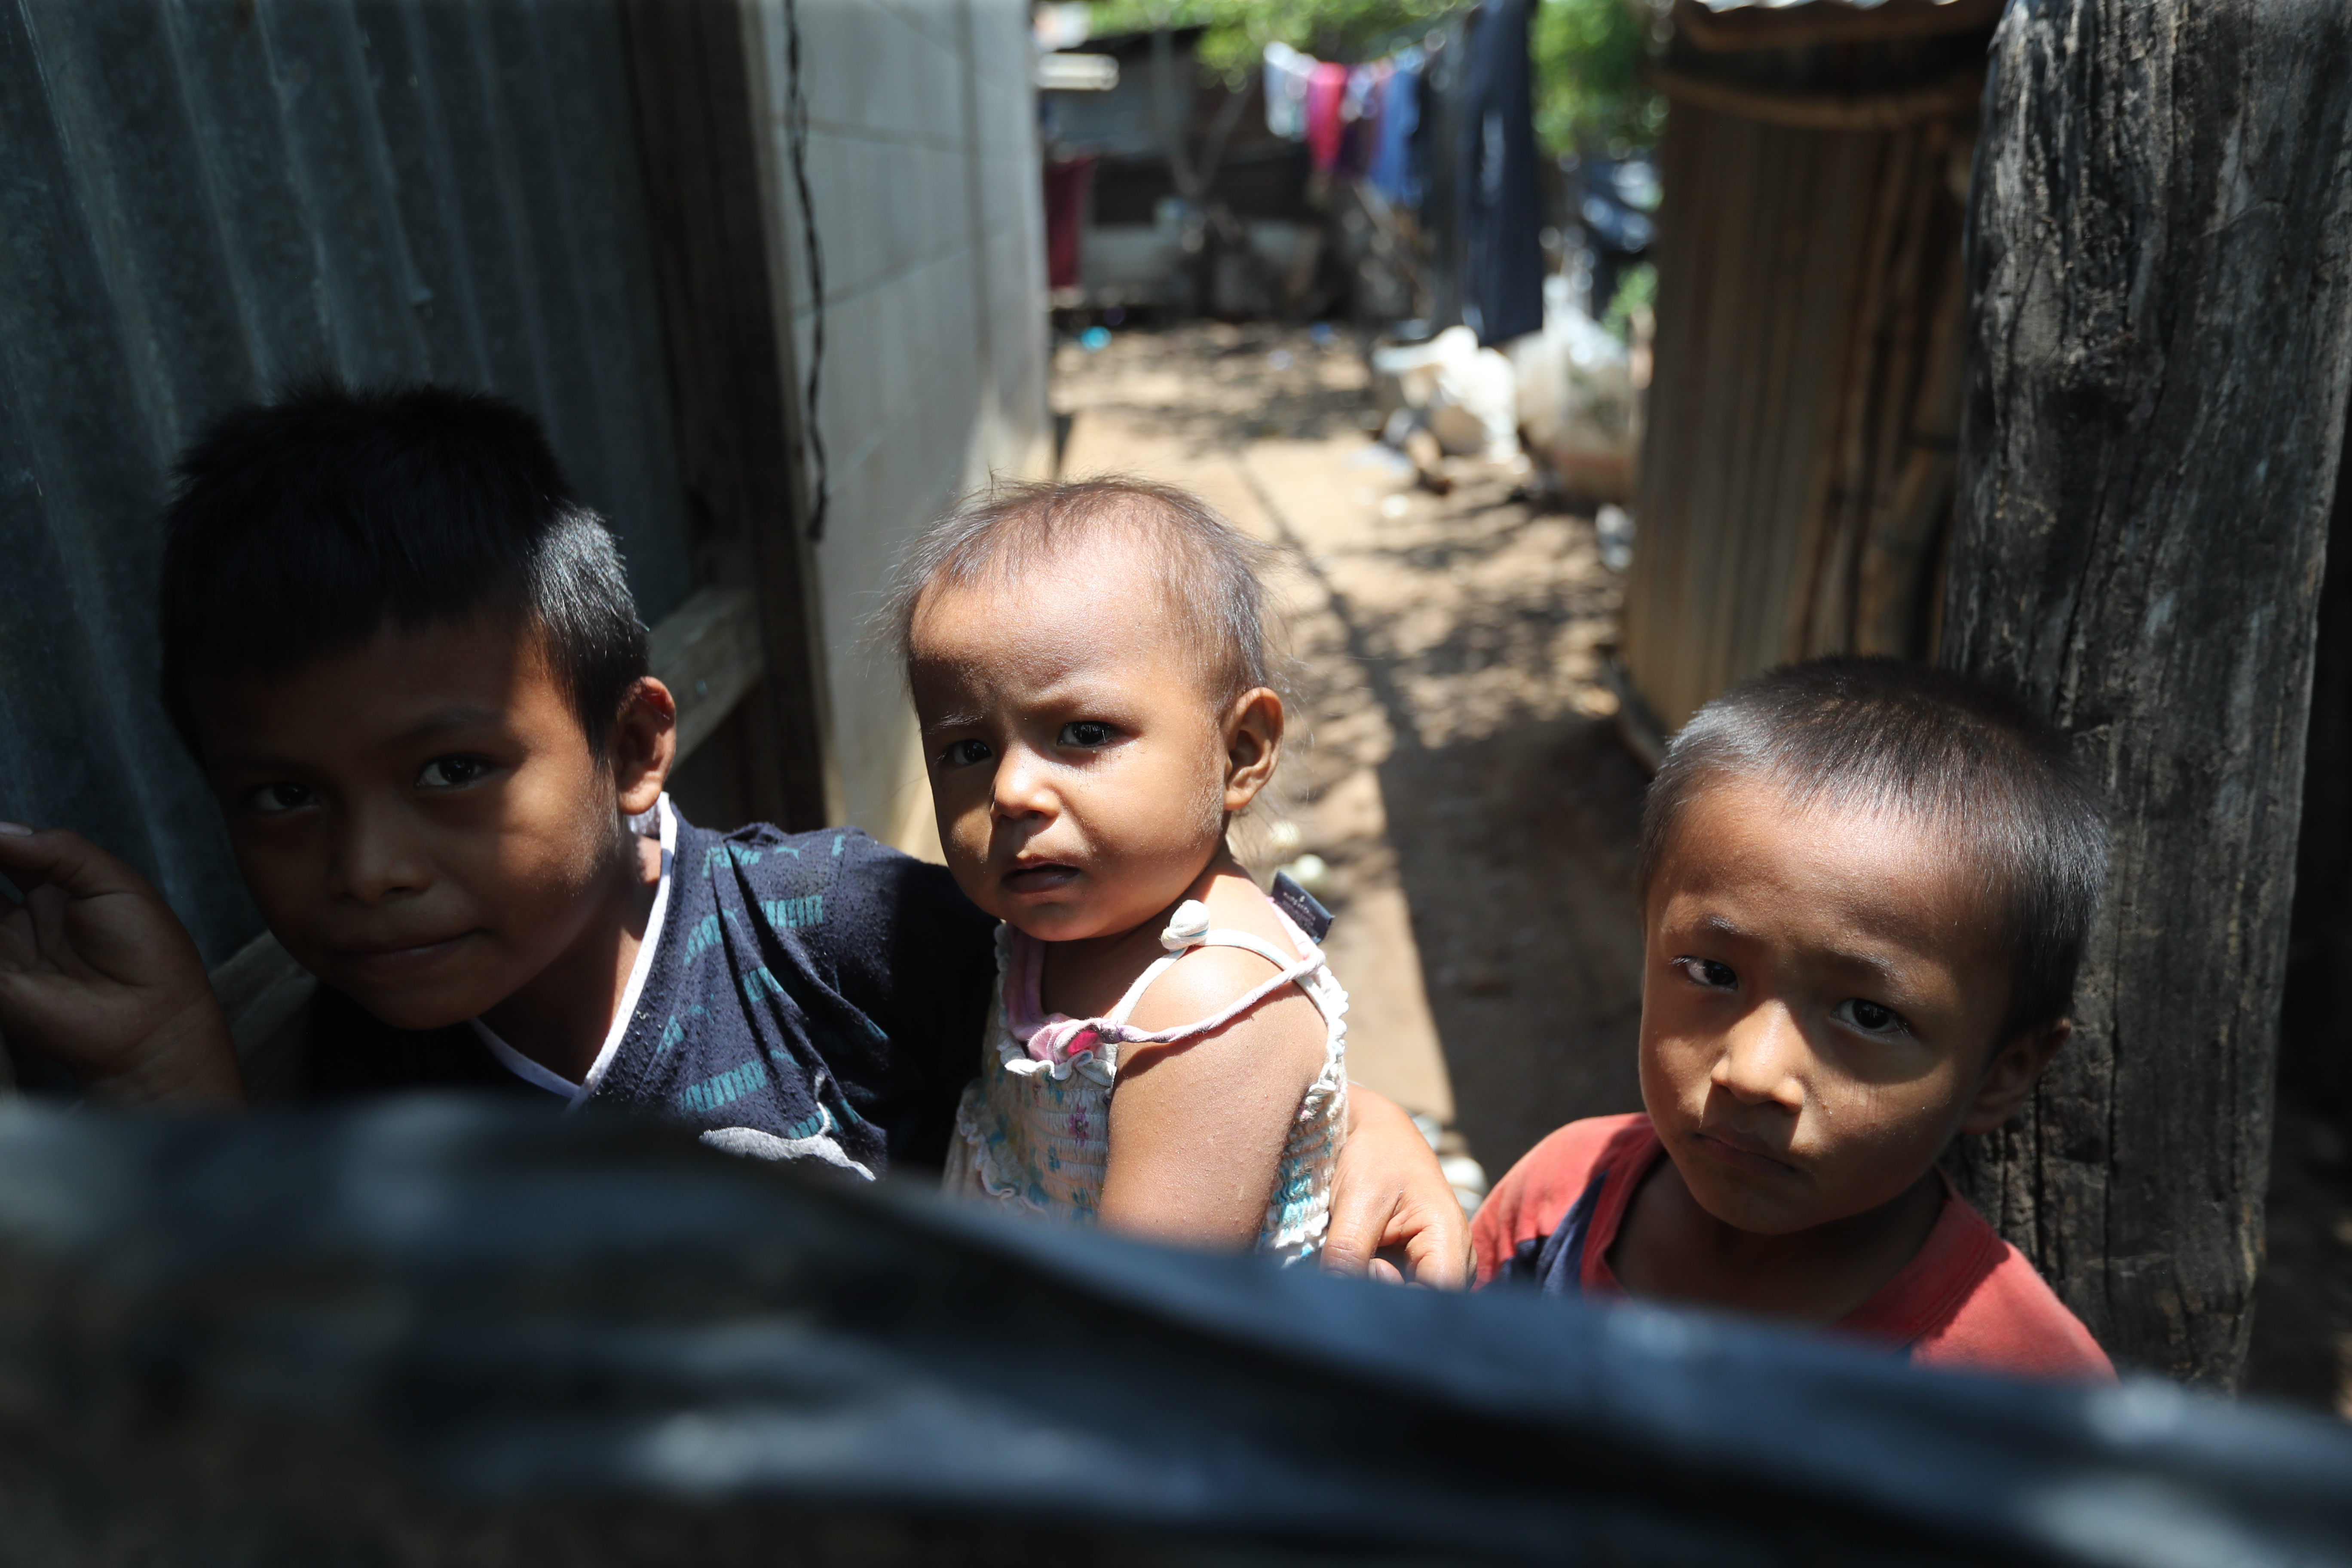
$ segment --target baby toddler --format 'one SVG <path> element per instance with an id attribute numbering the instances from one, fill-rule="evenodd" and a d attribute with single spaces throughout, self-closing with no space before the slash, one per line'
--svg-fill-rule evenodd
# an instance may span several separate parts
<path id="1" fill-rule="evenodd" d="M 1272 682 L 1259 548 L 1182 491 L 1131 480 L 1007 489 L 935 525 L 910 548 L 884 615 L 908 668 L 942 841 L 956 882 L 998 920 L 999 989 L 977 1080 L 965 1090 L 945 1179 L 949 1189 L 1031 1211 L 1189 1242 L 1307 1258 L 1322 1245 L 1347 1109 L 1342 993 L 1316 945 L 1321 912 L 1292 888 L 1286 910 L 1255 886 L 1227 844 L 1227 826 L 1268 784 L 1281 753 L 1286 710 Z"/>

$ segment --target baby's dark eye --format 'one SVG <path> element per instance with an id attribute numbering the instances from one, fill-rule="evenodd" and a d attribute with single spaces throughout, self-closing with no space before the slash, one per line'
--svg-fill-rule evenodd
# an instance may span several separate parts
<path id="1" fill-rule="evenodd" d="M 1730 967 L 1717 961 L 1693 957 L 1676 959 L 1675 963 L 1695 982 L 1708 988 L 1722 990 L 1736 989 L 1738 975 Z"/>
<path id="2" fill-rule="evenodd" d="M 433 759 L 421 770 L 416 782 L 419 788 L 433 789 L 458 788 L 477 782 L 489 771 L 488 764 L 479 759 L 461 755 Z"/>
<path id="3" fill-rule="evenodd" d="M 1864 1033 L 1877 1035 L 1907 1032 L 1904 1020 L 1892 1008 L 1863 998 L 1850 998 L 1839 1005 L 1833 1015 L 1841 1021 Z"/>
<path id="4" fill-rule="evenodd" d="M 1114 726 L 1099 721 L 1081 721 L 1064 725 L 1057 738 L 1057 744 L 1085 749 L 1099 747 L 1109 743 L 1116 736 Z"/>
<path id="5" fill-rule="evenodd" d="M 290 784 L 274 783 L 260 785 L 247 793 L 247 804 L 256 812 L 266 815 L 278 815 L 298 810 L 315 803 L 315 795 L 306 787 Z"/>
<path id="6" fill-rule="evenodd" d="M 941 761 L 945 766 L 955 767 L 971 766 L 987 761 L 992 753 L 986 742 L 977 740 L 963 740 L 950 742 L 941 750 Z"/>

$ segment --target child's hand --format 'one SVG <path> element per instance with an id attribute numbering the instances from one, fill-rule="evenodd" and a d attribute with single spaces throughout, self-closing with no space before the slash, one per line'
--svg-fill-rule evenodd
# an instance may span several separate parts
<path id="1" fill-rule="evenodd" d="M 1326 1270 L 1448 1289 L 1464 1289 L 1470 1276 L 1472 1256 L 1469 1222 L 1428 1142 L 1399 1106 L 1359 1084 L 1349 1084 L 1349 1128 L 1336 1170 L 1328 1230 L 1321 1257 Z M 1401 1247 L 1406 1263 L 1403 1270 L 1379 1254 Z"/>
<path id="2" fill-rule="evenodd" d="M 0 1034 L 71 1068 L 87 1095 L 122 1103 L 242 1104 L 243 1095 L 234 1045 L 200 956 L 183 925 L 148 882 L 131 868 L 70 831 L 36 832 L 20 825 L 0 822 L 0 871 L 26 894 L 21 905 L 0 895 Z"/>

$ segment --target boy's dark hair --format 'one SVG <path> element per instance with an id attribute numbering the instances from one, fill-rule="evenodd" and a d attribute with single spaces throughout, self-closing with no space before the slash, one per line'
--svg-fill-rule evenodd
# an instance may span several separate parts
<path id="1" fill-rule="evenodd" d="M 1015 574 L 1107 536 L 1142 540 L 1158 556 L 1170 605 L 1191 623 L 1211 694 L 1222 703 L 1257 688 L 1281 689 L 1275 618 L 1261 578 L 1274 553 L 1266 545 L 1242 533 L 1199 498 L 1181 489 L 1130 477 L 1109 475 L 1072 481 L 1001 485 L 969 500 L 916 536 L 902 552 L 873 622 L 873 631 L 906 669 L 910 662 L 914 616 L 925 593 L 937 583 L 960 587 L 995 574 Z"/>
<path id="2" fill-rule="evenodd" d="M 2065 734 L 2011 697 L 1983 682 L 1942 668 L 1882 658 L 1832 657 L 1785 666 L 1747 681 L 1706 704 L 1675 736 L 1647 793 L 1636 884 L 1644 903 L 1683 813 L 1703 789 L 1727 777 L 1768 780 L 1798 805 L 1901 813 L 1948 830 L 1979 868 L 1998 906 L 2012 987 L 2002 1039 L 2065 1017 L 2105 868 L 2105 822 L 2095 787 L 2070 754 Z"/>
<path id="3" fill-rule="evenodd" d="M 630 685 L 647 672 L 647 644 L 614 541 L 600 519 L 575 498 L 538 423 L 520 407 L 492 395 L 429 385 L 359 391 L 325 379 L 305 383 L 272 403 L 237 407 L 210 424 L 179 459 L 177 493 L 165 510 L 160 615 L 164 706 L 184 742 L 197 750 L 188 700 L 191 678 L 275 673 L 367 641 L 387 625 L 411 630 L 479 618 L 539 631 L 556 679 L 568 692 L 591 746 L 601 749 Z"/>

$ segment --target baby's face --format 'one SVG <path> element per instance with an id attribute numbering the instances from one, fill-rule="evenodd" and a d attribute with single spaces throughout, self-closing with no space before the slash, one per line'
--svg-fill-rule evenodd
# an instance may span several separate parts
<path id="1" fill-rule="evenodd" d="M 1181 897 L 1221 843 L 1225 812 L 1247 802 L 1229 800 L 1225 730 L 1163 604 L 1152 568 L 1135 550 L 1105 546 L 1080 571 L 1067 567 L 926 594 L 913 623 L 910 676 L 942 846 L 960 887 L 984 910 L 1044 941 L 1080 940 L 1131 931 Z"/>
<path id="2" fill-rule="evenodd" d="M 192 702 L 205 763 L 247 886 L 275 936 L 304 967 L 397 1027 L 435 1027 L 478 1016 L 514 994 L 609 918 L 630 847 L 619 811 L 643 809 L 659 791 L 660 774 L 632 777 L 628 802 L 617 799 L 614 767 L 590 745 L 570 700 L 529 637 L 490 626 L 439 626 L 411 632 L 388 629 L 357 649 L 312 660 L 276 678 L 199 680 Z"/>
<path id="3" fill-rule="evenodd" d="M 1794 809 L 1771 784 L 1731 779 L 1706 786 L 1686 809 L 1648 894 L 1640 1063 L 1644 1101 L 1691 1194 L 1713 1216 L 1741 1231 L 1782 1236 L 1862 1213 L 1895 1199 L 1921 1179 L 1958 1131 L 1972 1129 L 2009 997 L 1989 903 L 1977 880 L 1933 829 L 1895 816 Z"/>

